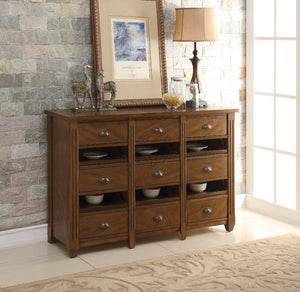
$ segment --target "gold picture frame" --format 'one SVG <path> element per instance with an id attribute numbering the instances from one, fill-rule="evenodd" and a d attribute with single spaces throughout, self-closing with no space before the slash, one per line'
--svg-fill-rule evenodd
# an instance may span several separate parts
<path id="1" fill-rule="evenodd" d="M 161 97 L 168 89 L 165 43 L 164 24 L 162 0 L 91 0 L 91 6 L 92 32 L 93 41 L 94 71 L 96 76 L 100 69 L 104 69 L 105 81 L 112 80 L 117 83 L 117 97 L 115 101 L 115 106 L 120 107 L 143 106 L 161 105 L 162 101 Z M 132 19 L 133 23 L 143 22 L 147 24 L 147 28 L 143 31 L 145 40 L 147 40 L 147 48 L 141 49 L 146 51 L 148 66 L 142 68 L 131 64 L 139 64 L 137 61 L 119 62 L 117 67 L 116 50 L 116 39 L 114 33 L 113 20 L 116 21 L 123 19 Z M 129 68 L 137 72 L 129 76 L 141 76 L 137 68 L 140 70 L 149 70 L 149 75 L 145 74 L 146 77 L 140 79 L 137 77 L 118 79 L 114 78 L 114 70 L 121 68 L 119 64 L 124 64 L 123 68 Z M 116 76 L 126 76 L 126 70 L 124 74 L 116 74 Z"/>

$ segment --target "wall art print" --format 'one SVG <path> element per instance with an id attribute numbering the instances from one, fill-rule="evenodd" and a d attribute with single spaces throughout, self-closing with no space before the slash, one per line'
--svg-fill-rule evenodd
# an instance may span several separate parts
<path id="1" fill-rule="evenodd" d="M 124 80 L 150 79 L 151 77 L 149 42 L 147 19 L 125 18 L 111 18 L 111 27 L 113 47 L 113 56 L 114 78 L 118 80 L 126 79 Z"/>

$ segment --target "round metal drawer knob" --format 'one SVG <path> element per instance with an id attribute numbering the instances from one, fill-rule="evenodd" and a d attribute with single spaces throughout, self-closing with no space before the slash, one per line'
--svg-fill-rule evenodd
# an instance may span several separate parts
<path id="1" fill-rule="evenodd" d="M 152 175 L 154 177 L 163 177 L 164 175 L 164 173 L 163 172 L 158 170 L 159 171 L 155 171 Z"/>
<path id="2" fill-rule="evenodd" d="M 111 225 L 107 222 L 103 222 L 99 224 L 99 228 L 103 230 L 108 229 L 110 226 Z"/>
<path id="3" fill-rule="evenodd" d="M 204 209 L 203 208 L 203 213 L 206 214 L 208 214 L 212 213 L 213 209 L 212 211 L 212 208 L 208 207 Z"/>
<path id="4" fill-rule="evenodd" d="M 203 171 L 206 172 L 210 172 L 214 169 L 210 166 L 207 166 L 203 168 Z"/>
<path id="5" fill-rule="evenodd" d="M 163 215 L 158 215 L 154 216 L 153 220 L 156 222 L 159 222 L 164 220 L 164 219 Z"/>
<path id="6" fill-rule="evenodd" d="M 108 137 L 110 135 L 109 131 L 105 130 L 100 131 L 98 134 L 100 137 Z"/>
<path id="7" fill-rule="evenodd" d="M 164 132 L 163 128 L 159 127 L 155 128 L 153 130 L 154 133 L 163 133 Z"/>
<path id="8" fill-rule="evenodd" d="M 206 130 L 212 129 L 212 125 L 210 124 L 205 124 L 201 127 L 204 129 L 208 129 Z"/>
<path id="9" fill-rule="evenodd" d="M 100 177 L 99 180 L 100 183 L 106 183 L 110 182 L 110 178 L 106 176 L 102 176 L 104 177 Z"/>

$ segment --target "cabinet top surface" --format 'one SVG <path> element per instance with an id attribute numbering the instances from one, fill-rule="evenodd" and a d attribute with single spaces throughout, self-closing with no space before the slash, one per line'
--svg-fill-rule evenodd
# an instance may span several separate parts
<path id="1" fill-rule="evenodd" d="M 229 108 L 209 105 L 209 106 L 205 108 L 189 109 L 184 109 L 170 110 L 165 107 L 161 106 L 153 107 L 142 107 L 126 108 L 122 108 L 115 110 L 99 111 L 94 111 L 80 112 L 76 113 L 69 109 L 61 110 L 46 110 L 45 113 L 50 116 L 56 116 L 61 118 L 70 119 L 83 120 L 90 119 L 113 118 L 135 118 L 144 117 L 167 116 L 174 117 L 184 115 L 210 115 L 232 113 L 238 112 L 239 110 L 235 108 Z"/>

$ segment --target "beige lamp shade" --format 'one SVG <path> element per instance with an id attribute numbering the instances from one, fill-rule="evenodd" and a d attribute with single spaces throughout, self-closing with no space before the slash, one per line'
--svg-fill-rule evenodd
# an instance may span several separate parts
<path id="1" fill-rule="evenodd" d="M 186 42 L 190 41 L 194 42 L 205 41 L 219 41 L 219 34 L 217 22 L 217 13 L 216 8 L 176 8 L 176 21 L 175 30 L 173 38 L 173 41 L 179 41 Z"/>

